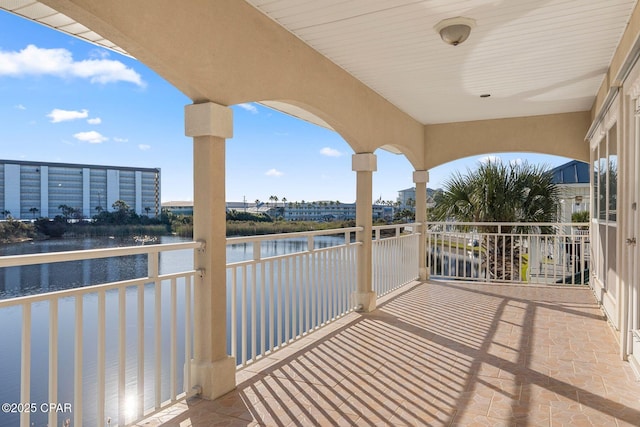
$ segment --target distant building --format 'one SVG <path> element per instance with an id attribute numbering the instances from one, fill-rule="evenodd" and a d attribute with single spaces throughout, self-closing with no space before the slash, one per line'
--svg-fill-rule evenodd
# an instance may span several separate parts
<path id="1" fill-rule="evenodd" d="M 97 214 L 99 210 L 111 211 L 113 202 L 120 200 L 126 202 L 136 214 L 155 216 L 160 214 L 160 169 L 61 163 L 38 162 L 9 160 L 0 160 L 0 212 L 8 213 L 15 219 L 31 219 L 37 217 L 53 217 L 61 214 L 59 205 L 66 205 L 77 210 L 82 217 L 89 218 Z"/>
<path id="2" fill-rule="evenodd" d="M 255 203 L 241 202 L 226 202 L 226 210 L 227 212 L 231 211 L 244 212 L 255 214 L 266 214 L 273 217 L 277 212 L 278 209 L 282 210 L 281 206 L 277 208 L 271 205 L 267 205 L 266 203 L 260 203 L 257 207 Z M 175 215 L 193 215 L 193 208 L 194 204 L 193 201 L 170 201 L 162 203 L 162 208 L 167 210 Z"/>
<path id="3" fill-rule="evenodd" d="M 352 220 L 356 218 L 356 203 L 343 203 L 332 201 L 316 201 L 314 202 L 289 202 L 284 205 L 283 214 L 284 219 L 289 220 L 318 221 L 347 220 Z M 373 211 L 372 215 L 374 220 L 381 219 L 390 220 L 393 216 L 393 206 L 375 205 L 372 206 Z"/>
<path id="4" fill-rule="evenodd" d="M 412 187 L 402 190 L 398 190 L 398 196 L 397 200 L 399 209 L 408 209 L 413 211 L 415 210 L 416 192 L 416 187 Z M 433 197 L 434 197 L 436 190 L 434 190 L 427 188 L 427 208 L 432 208 L 435 204 Z"/>
<path id="5" fill-rule="evenodd" d="M 255 214 L 264 214 L 274 218 L 282 218 L 289 221 L 322 221 L 345 220 L 354 220 L 356 216 L 356 203 L 343 203 L 332 201 L 316 201 L 314 202 L 262 202 L 258 204 L 245 202 L 226 202 L 226 208 L 227 212 L 231 211 L 244 212 Z M 176 214 L 193 215 L 193 201 L 172 201 L 162 203 L 162 208 Z M 372 208 L 372 215 L 374 220 L 380 219 L 389 220 L 393 218 L 394 210 L 392 206 L 374 204 Z"/>
<path id="6" fill-rule="evenodd" d="M 590 180 L 589 163 L 574 160 L 557 167 L 551 170 L 553 177 L 553 181 L 557 186 L 559 190 L 559 199 L 560 203 L 559 222 L 566 223 L 570 223 L 572 214 L 576 212 L 585 211 L 589 211 L 590 207 Z"/>
<path id="7" fill-rule="evenodd" d="M 193 201 L 171 201 L 167 202 L 162 202 L 162 209 L 165 209 L 175 215 L 193 215 Z"/>

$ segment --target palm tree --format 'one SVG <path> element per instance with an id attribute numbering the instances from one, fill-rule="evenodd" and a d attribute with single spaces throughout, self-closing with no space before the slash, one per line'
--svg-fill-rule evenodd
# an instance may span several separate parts
<path id="1" fill-rule="evenodd" d="M 66 220 L 73 216 L 76 210 L 72 207 L 68 205 L 64 204 L 62 204 L 58 206 L 58 209 L 62 211 L 61 212 L 63 216 Z"/>
<path id="2" fill-rule="evenodd" d="M 476 222 L 493 223 L 506 222 L 529 223 L 549 223 L 557 221 L 558 190 L 552 179 L 552 175 L 546 168 L 525 163 L 504 165 L 500 162 L 489 162 L 480 165 L 476 171 L 467 170 L 466 175 L 456 171 L 444 185 L 444 190 L 436 196 L 435 217 L 439 220 L 451 220 L 463 222 Z M 536 228 L 523 226 L 516 230 L 509 226 L 485 225 L 477 230 L 482 233 L 492 233 L 482 243 L 484 257 L 483 262 L 490 272 L 496 272 L 496 278 L 510 280 L 518 273 L 517 265 L 520 258 L 518 242 L 512 242 L 512 237 L 497 235 L 498 231 L 505 234 Z M 550 233 L 551 227 L 540 229 L 542 233 Z"/>
<path id="3" fill-rule="evenodd" d="M 410 209 L 411 208 L 415 207 L 415 202 L 413 198 L 408 198 L 407 201 L 407 205 Z"/>
<path id="4" fill-rule="evenodd" d="M 36 213 L 40 210 L 36 207 L 33 207 L 28 210 L 33 214 L 33 218 L 35 219 L 36 217 Z"/>

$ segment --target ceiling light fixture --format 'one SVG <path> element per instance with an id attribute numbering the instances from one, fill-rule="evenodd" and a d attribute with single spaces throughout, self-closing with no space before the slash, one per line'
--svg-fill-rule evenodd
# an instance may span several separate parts
<path id="1" fill-rule="evenodd" d="M 456 17 L 443 20 L 436 24 L 434 28 L 440 35 L 443 41 L 454 46 L 456 46 L 464 42 L 468 38 L 472 28 L 475 27 L 475 20 L 468 18 L 460 17 Z"/>

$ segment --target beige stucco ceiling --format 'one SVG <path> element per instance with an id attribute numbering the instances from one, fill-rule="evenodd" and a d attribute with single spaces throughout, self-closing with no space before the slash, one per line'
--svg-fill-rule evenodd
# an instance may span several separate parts
<path id="1" fill-rule="evenodd" d="M 356 0 L 351 1 L 335 0 L 312 1 L 294 0 L 247 0 L 250 4 L 421 123 L 427 124 L 537 115 L 589 110 L 622 34 L 630 18 L 636 0 Z M 0 0 L 1 8 L 119 52 L 126 54 L 124 50 L 80 24 L 37 1 L 25 0 Z M 472 18 L 477 22 L 468 41 L 456 48 L 443 43 L 433 28 L 440 20 L 456 16 Z M 287 104 L 273 106 L 286 111 Z M 312 115 L 306 115 L 305 120 L 315 121 Z M 491 94 L 490 98 L 480 98 L 480 94 Z M 299 116 L 301 111 L 288 111 Z"/>

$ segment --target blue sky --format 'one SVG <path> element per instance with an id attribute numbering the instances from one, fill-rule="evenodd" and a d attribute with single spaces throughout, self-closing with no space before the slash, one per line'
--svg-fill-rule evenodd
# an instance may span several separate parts
<path id="1" fill-rule="evenodd" d="M 191 200 L 193 192 L 192 171 L 192 140 L 184 136 L 183 107 L 191 101 L 142 63 L 4 12 L 0 13 L 0 159 L 42 161 L 162 168 L 162 200 Z M 351 171 L 351 148 L 338 134 L 279 113 L 257 104 L 234 105 L 234 137 L 227 141 L 227 174 L 226 195 L 228 201 L 267 200 L 272 194 L 291 201 L 334 200 L 351 203 L 355 198 L 355 173 Z M 378 170 L 374 175 L 374 199 L 396 200 L 398 190 L 413 186 L 411 164 L 402 156 L 378 150 Z M 486 156 L 476 156 L 449 163 L 431 170 L 429 188 L 441 187 L 453 170 L 473 169 Z M 561 157 L 511 153 L 497 155 L 504 161 L 525 160 L 555 166 L 569 160 Z"/>

